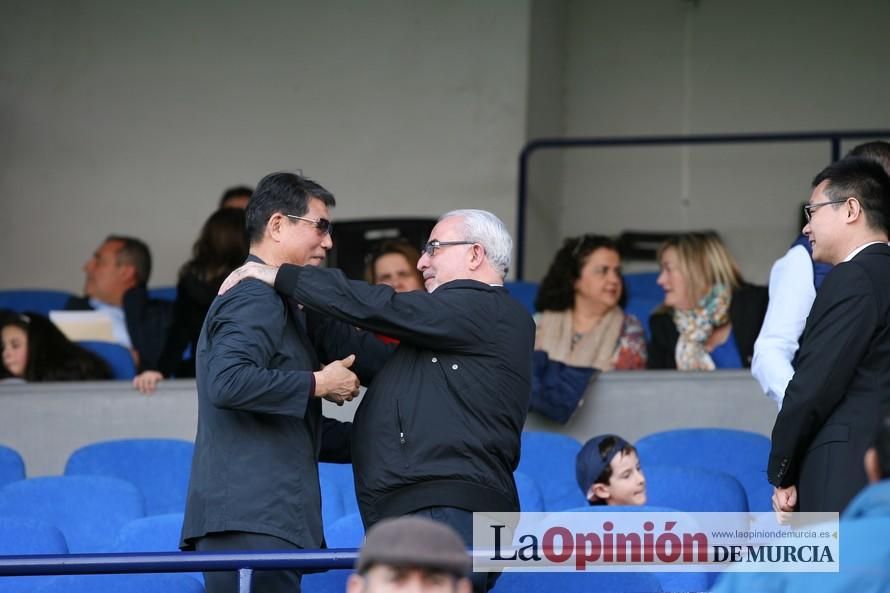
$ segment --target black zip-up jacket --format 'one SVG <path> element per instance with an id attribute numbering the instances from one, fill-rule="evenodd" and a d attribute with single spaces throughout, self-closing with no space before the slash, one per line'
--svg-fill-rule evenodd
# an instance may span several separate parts
<path id="1" fill-rule="evenodd" d="M 443 284 L 432 293 L 421 292 L 396 293 L 389 287 L 348 280 L 339 270 L 284 265 L 278 272 L 275 288 L 311 309 L 401 341 L 399 347 L 373 380 L 356 413 L 353 424 L 352 453 L 359 505 L 366 528 L 386 517 L 400 515 L 431 506 L 450 506 L 472 511 L 510 512 L 520 510 L 513 474 L 519 462 L 521 434 L 530 398 L 534 323 L 527 310 L 502 288 L 471 280 L 457 280 Z"/>

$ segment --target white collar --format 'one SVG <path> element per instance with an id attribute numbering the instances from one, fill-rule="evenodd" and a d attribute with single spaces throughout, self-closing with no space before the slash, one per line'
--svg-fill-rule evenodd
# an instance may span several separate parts
<path id="1" fill-rule="evenodd" d="M 873 241 L 862 245 L 856 248 L 845 257 L 841 262 L 847 262 L 857 255 L 868 246 L 876 244 L 883 244 L 883 241 Z"/>

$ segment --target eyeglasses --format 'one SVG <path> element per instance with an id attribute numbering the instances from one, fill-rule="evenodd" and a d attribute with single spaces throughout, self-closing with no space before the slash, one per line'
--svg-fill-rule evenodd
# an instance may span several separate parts
<path id="1" fill-rule="evenodd" d="M 472 241 L 446 241 L 432 240 L 423 245 L 422 250 L 423 252 L 431 257 L 435 255 L 436 250 L 440 248 L 455 245 L 472 245 L 476 243 Z"/>
<path id="2" fill-rule="evenodd" d="M 312 223 L 314 224 L 315 228 L 323 234 L 332 234 L 333 228 L 333 223 L 329 220 L 324 218 L 314 219 L 288 214 L 284 214 L 289 218 L 301 220 Z"/>
<path id="3" fill-rule="evenodd" d="M 833 200 L 811 204 L 804 204 L 803 209 L 807 222 L 810 222 L 812 215 L 813 211 L 822 206 L 833 204 L 839 204 L 845 202 L 853 196 L 849 196 L 842 199 Z"/>

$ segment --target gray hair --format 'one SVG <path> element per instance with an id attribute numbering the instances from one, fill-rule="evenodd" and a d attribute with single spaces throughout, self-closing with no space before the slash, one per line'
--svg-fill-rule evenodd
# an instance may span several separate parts
<path id="1" fill-rule="evenodd" d="M 489 261 L 502 278 L 507 276 L 511 262 L 513 243 L 512 239 L 504 223 L 496 216 L 488 211 L 476 209 L 460 209 L 448 212 L 440 217 L 439 221 L 452 217 L 462 217 L 464 232 L 464 240 L 472 241 L 482 245 Z"/>

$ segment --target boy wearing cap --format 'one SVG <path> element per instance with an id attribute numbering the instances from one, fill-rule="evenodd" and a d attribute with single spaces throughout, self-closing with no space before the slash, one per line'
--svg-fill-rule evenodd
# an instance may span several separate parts
<path id="1" fill-rule="evenodd" d="M 472 586 L 468 578 L 471 568 L 471 561 L 463 542 L 456 532 L 445 524 L 416 516 L 404 516 L 399 518 L 383 520 L 371 528 L 361 549 L 354 574 L 350 575 L 347 585 L 347 593 L 385 593 L 403 591 L 426 593 L 470 593 Z"/>
<path id="2" fill-rule="evenodd" d="M 617 435 L 606 434 L 592 438 L 583 446 L 576 458 L 576 478 L 580 488 L 591 505 L 613 505 L 636 506 L 644 505 L 647 500 L 645 479 L 635 447 Z"/>

